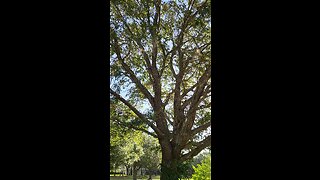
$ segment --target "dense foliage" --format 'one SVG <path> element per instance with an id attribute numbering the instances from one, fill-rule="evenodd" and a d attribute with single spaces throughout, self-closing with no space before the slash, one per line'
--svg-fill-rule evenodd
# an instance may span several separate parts
<path id="1" fill-rule="evenodd" d="M 207 156 L 202 162 L 203 163 L 196 165 L 198 166 L 193 166 L 195 172 L 192 176 L 192 179 L 195 180 L 211 180 L 211 156 Z"/>

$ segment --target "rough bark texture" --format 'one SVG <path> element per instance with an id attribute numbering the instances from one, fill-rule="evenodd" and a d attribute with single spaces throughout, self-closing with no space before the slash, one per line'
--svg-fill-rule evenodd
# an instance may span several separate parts
<path id="1" fill-rule="evenodd" d="M 162 160 L 161 169 L 161 173 L 160 180 L 178 180 L 179 175 L 177 169 L 177 160 L 171 159 L 172 160 L 168 159 L 166 160 Z"/>

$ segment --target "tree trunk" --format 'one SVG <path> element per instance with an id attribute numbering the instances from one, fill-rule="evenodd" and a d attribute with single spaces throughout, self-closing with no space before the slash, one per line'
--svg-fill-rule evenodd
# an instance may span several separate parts
<path id="1" fill-rule="evenodd" d="M 175 155 L 174 152 L 177 152 L 173 150 L 172 146 L 166 147 L 162 146 L 162 154 L 161 171 L 160 180 L 178 180 L 179 178 L 178 170 L 177 166 L 178 160 L 177 158 L 180 156 Z"/>
<path id="2" fill-rule="evenodd" d="M 126 166 L 126 174 L 128 177 L 129 173 L 129 166 Z"/>
<path id="3" fill-rule="evenodd" d="M 160 180 L 178 180 L 179 178 L 179 176 L 177 166 L 177 160 L 171 159 L 173 160 L 166 161 L 162 161 L 161 168 L 161 173 Z"/>
<path id="4" fill-rule="evenodd" d="M 150 170 L 148 170 L 149 174 L 149 176 L 148 180 L 152 180 L 152 171 Z"/>
<path id="5" fill-rule="evenodd" d="M 137 180 L 137 173 L 136 162 L 134 162 L 133 165 L 133 180 Z"/>
<path id="6" fill-rule="evenodd" d="M 178 163 L 180 155 L 180 152 L 178 148 L 173 146 L 169 139 L 159 139 L 159 142 L 161 146 L 162 156 L 161 169 L 160 180 L 178 180 L 179 178 L 178 167 Z"/>

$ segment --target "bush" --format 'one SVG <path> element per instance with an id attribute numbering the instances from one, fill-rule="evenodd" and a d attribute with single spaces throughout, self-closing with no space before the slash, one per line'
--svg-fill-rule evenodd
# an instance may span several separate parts
<path id="1" fill-rule="evenodd" d="M 202 164 L 198 164 L 197 167 L 193 166 L 193 168 L 195 172 L 192 176 L 192 179 L 195 180 L 210 180 L 211 178 L 211 157 L 209 156 L 205 158 L 201 163 Z"/>
<path id="2" fill-rule="evenodd" d="M 191 161 L 186 161 L 182 163 L 179 163 L 178 166 L 178 170 L 179 178 L 182 179 L 186 179 L 191 178 L 193 170 L 192 172 L 192 166 Z"/>

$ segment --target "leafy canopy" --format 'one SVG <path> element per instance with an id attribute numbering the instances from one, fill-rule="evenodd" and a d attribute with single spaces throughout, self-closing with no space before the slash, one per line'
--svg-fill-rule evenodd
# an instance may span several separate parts
<path id="1" fill-rule="evenodd" d="M 141 131 L 159 139 L 163 153 L 164 144 L 172 143 L 173 152 L 182 153 L 182 161 L 191 158 L 210 145 L 211 91 L 211 65 L 212 61 L 211 52 L 211 0 L 111 0 L 110 25 L 110 83 L 111 102 L 114 114 L 122 114 L 122 118 L 111 118 L 117 123 L 132 129 Z"/>

